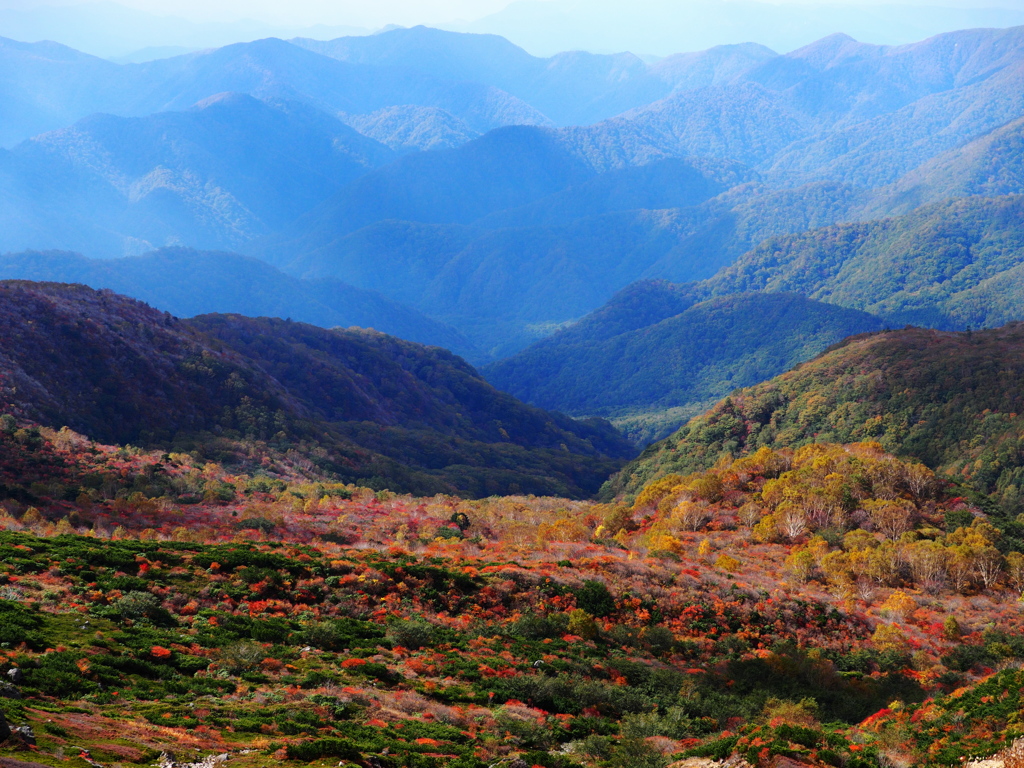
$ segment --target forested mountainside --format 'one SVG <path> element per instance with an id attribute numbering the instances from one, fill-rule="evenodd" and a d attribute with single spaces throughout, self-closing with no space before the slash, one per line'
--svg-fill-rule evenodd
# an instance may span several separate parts
<path id="1" fill-rule="evenodd" d="M 1024 119 L 1014 119 L 1007 124 L 968 143 L 936 157 L 905 175 L 893 184 L 877 191 L 874 198 L 861 215 L 867 217 L 885 213 L 892 214 L 908 213 L 913 209 L 926 204 L 946 199 L 981 195 L 991 197 L 1024 193 Z"/>
<path id="2" fill-rule="evenodd" d="M 877 441 L 886 451 L 922 462 L 985 496 L 1011 517 L 1024 510 L 1021 499 L 1024 464 L 1020 437 L 1024 398 L 1019 382 L 1024 370 L 1024 325 L 1014 323 L 995 329 L 953 332 L 914 328 L 853 337 L 815 359 L 769 381 L 737 391 L 663 441 L 653 445 L 611 481 L 605 492 L 636 494 L 645 484 L 670 473 L 686 474 L 712 467 L 723 456 L 747 456 L 762 447 L 776 449 L 818 442 Z"/>
<path id="3" fill-rule="evenodd" d="M 864 191 L 827 182 L 778 191 L 751 180 L 683 209 L 671 206 L 700 199 L 734 180 L 743 181 L 744 168 L 704 161 L 668 159 L 639 168 L 607 173 L 519 208 L 492 214 L 470 225 L 380 221 L 329 242 L 330 232 L 311 225 L 297 240 L 271 244 L 259 255 L 280 264 L 283 270 L 305 277 L 335 277 L 406 303 L 460 329 L 493 358 L 514 353 L 559 325 L 588 314 L 634 280 L 646 276 L 681 281 L 707 278 L 767 237 L 828 225 L 852 216 L 868 197 Z M 616 210 L 642 198 L 657 208 Z"/>
<path id="4" fill-rule="evenodd" d="M 106 289 L 144 301 L 154 307 L 183 318 L 211 312 L 233 313 L 255 317 L 286 318 L 327 328 L 356 326 L 370 328 L 417 343 L 443 347 L 458 354 L 473 356 L 474 348 L 462 334 L 404 305 L 377 294 L 331 279 L 302 280 L 286 275 L 265 262 L 233 253 L 202 251 L 185 248 L 165 248 L 150 253 L 117 259 L 88 259 L 79 254 L 64 252 L 28 252 L 0 255 L 0 278 L 85 284 L 96 289 Z"/>
<path id="5" fill-rule="evenodd" d="M 991 326 L 1020 318 L 1018 274 L 1024 261 L 1024 195 L 993 198 L 971 198 L 931 204 L 905 216 L 871 222 L 840 225 L 767 240 L 708 281 L 705 288 L 714 295 L 756 290 L 795 292 L 830 303 L 862 309 L 898 321 L 952 328 Z"/>
<path id="6" fill-rule="evenodd" d="M 663 435 L 712 400 L 743 384 L 735 377 L 768 377 L 810 357 L 839 340 L 843 334 L 913 323 L 948 329 L 990 327 L 1022 319 L 1020 270 L 1024 268 L 1024 197 L 1017 195 L 993 198 L 977 197 L 934 203 L 903 216 L 862 223 L 841 224 L 766 240 L 708 280 L 684 284 L 641 282 L 623 290 L 601 309 L 510 357 L 483 369 L 494 384 L 536 405 L 577 414 L 619 416 L 624 427 L 640 442 Z M 708 312 L 702 307 L 748 305 L 758 293 L 783 293 L 776 307 L 793 307 L 793 294 L 812 299 L 815 311 L 800 318 L 755 312 L 739 323 L 730 313 Z M 669 328 L 676 329 L 674 352 L 661 347 Z M 843 314 L 850 308 L 872 317 Z M 715 297 L 721 304 L 699 304 Z M 833 322 L 819 324 L 828 315 Z"/>
<path id="7" fill-rule="evenodd" d="M 570 413 L 620 417 L 615 421 L 640 445 L 662 436 L 687 416 L 679 409 L 695 409 L 738 387 L 758 383 L 792 367 L 850 335 L 881 329 L 885 322 L 865 313 L 809 300 L 794 294 L 738 294 L 702 301 L 677 312 L 669 294 L 675 286 L 641 283 L 575 326 L 533 346 L 514 357 L 486 366 L 482 372 L 493 385 L 528 402 L 545 403 L 553 409 Z M 631 313 L 625 305 L 642 305 L 647 318 Z M 671 305 L 663 314 L 654 310 L 660 300 Z M 623 330 L 617 323 L 631 321 L 636 327 Z"/>
<path id="8" fill-rule="evenodd" d="M 189 450 L 243 465 L 297 461 L 314 474 L 397 488 L 485 495 L 509 490 L 579 496 L 593 491 L 632 450 L 606 422 L 583 423 L 526 406 L 484 382 L 469 365 L 445 350 L 425 347 L 370 331 L 327 330 L 289 321 L 210 315 L 186 322 L 114 293 L 77 286 L 9 281 L 2 284 L 4 410 L 44 425 L 67 426 L 94 439 Z"/>
<path id="9" fill-rule="evenodd" d="M 366 136 L 380 142 L 400 154 L 425 150 L 452 149 L 480 136 L 459 118 L 439 108 L 410 105 L 400 105 L 383 108 L 366 115 L 357 114 L 340 116 L 344 121 Z"/>

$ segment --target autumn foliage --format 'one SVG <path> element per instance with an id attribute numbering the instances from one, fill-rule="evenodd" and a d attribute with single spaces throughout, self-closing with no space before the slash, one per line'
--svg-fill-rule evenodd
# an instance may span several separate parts
<path id="1" fill-rule="evenodd" d="M 84 743 L 97 760 L 140 762 L 183 742 L 255 767 L 267 759 L 368 765 L 383 754 L 391 766 L 484 766 L 515 759 L 542 766 L 663 765 L 683 756 L 737 757 L 762 765 L 780 756 L 810 765 L 948 764 L 949 757 L 997 751 L 1012 739 L 1015 720 L 994 704 L 1013 684 L 989 682 L 994 670 L 1024 656 L 1018 598 L 1024 570 L 1008 529 L 921 465 L 896 459 L 872 443 L 761 450 L 695 474 L 665 476 L 641 489 L 634 499 L 602 503 L 527 496 L 467 500 L 452 496 L 417 497 L 310 479 L 297 470 L 240 475 L 192 454 L 98 445 L 74 433 L 13 424 L 1 434 L 10 457 L 0 533 L 0 667 L 22 669 L 24 699 L 4 703 L 9 721 L 35 726 L 40 752 L 51 756 Z M 954 699 L 969 703 L 950 731 Z"/>

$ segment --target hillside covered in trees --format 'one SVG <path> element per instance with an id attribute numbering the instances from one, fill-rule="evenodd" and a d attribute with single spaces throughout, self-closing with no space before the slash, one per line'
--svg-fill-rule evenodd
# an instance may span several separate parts
<path id="1" fill-rule="evenodd" d="M 462 492 L 473 496 L 512 491 L 578 495 L 592 493 L 631 449 L 607 422 L 582 423 L 529 406 L 493 389 L 464 361 L 443 349 L 417 345 L 370 331 L 325 329 L 288 321 L 211 315 L 185 322 L 123 296 L 78 286 L 10 281 L 0 284 L 0 334 L 6 340 L 0 352 L 0 384 L 4 410 L 53 428 L 68 426 L 98 440 L 191 450 L 254 467 L 265 461 L 296 462 L 339 479 L 362 479 L 371 485 L 431 492 Z"/>
<path id="2" fill-rule="evenodd" d="M 1000 328 L 960 333 L 914 328 L 853 337 L 811 361 L 760 385 L 738 390 L 661 442 L 653 445 L 615 477 L 606 492 L 635 494 L 646 484 L 669 473 L 684 474 L 713 467 L 721 458 L 750 455 L 762 447 L 776 449 L 820 442 L 876 441 L 887 451 L 922 462 L 961 483 L 965 489 L 984 496 L 1010 518 L 1024 511 L 1021 501 L 1024 460 L 1019 439 L 1024 402 L 1018 380 L 1024 372 L 1024 325 L 1013 323 Z"/>
<path id="3" fill-rule="evenodd" d="M 904 216 L 863 223 L 845 224 L 767 240 L 705 283 L 712 295 L 755 290 L 796 292 L 821 301 L 861 309 L 901 323 L 923 324 L 943 328 L 990 327 L 1020 319 L 1018 274 L 1024 261 L 1024 230 L 1021 226 L 1024 195 L 967 198 L 931 204 Z"/>
<path id="4" fill-rule="evenodd" d="M 328 41 L 264 39 L 134 64 L 115 64 L 54 44 L 0 40 L 0 250 L 0 334 L 0 766 L 14 768 L 161 766 L 165 768 L 300 768 L 948 768 L 1002 753 L 1005 768 L 1024 763 L 1024 313 L 1020 300 L 1024 262 L 1024 28 L 964 30 L 893 48 L 834 35 L 783 55 L 750 43 L 649 61 L 630 54 L 564 53 L 542 60 L 500 38 L 416 28 Z"/>
<path id="5" fill-rule="evenodd" d="M 662 436 L 712 400 L 756 380 L 764 380 L 810 358 L 846 335 L 910 323 L 945 329 L 985 328 L 1021 319 L 1020 274 L 1024 266 L 1024 196 L 1010 195 L 996 198 L 972 197 L 930 204 L 905 215 L 868 222 L 840 224 L 767 239 L 707 280 L 678 284 L 642 281 L 627 287 L 598 310 L 516 354 L 482 369 L 493 383 L 538 406 L 563 410 L 571 414 L 612 416 L 638 443 Z"/>
<path id="6" fill-rule="evenodd" d="M 679 409 L 699 407 L 737 387 L 758 383 L 815 355 L 850 335 L 883 328 L 885 322 L 864 312 L 813 301 L 794 294 L 752 293 L 718 297 L 687 306 L 689 295 L 685 287 L 661 283 L 639 283 L 625 290 L 599 311 L 567 329 L 513 357 L 484 367 L 483 374 L 497 387 L 527 401 L 572 414 L 586 414 L 613 418 L 636 442 L 650 442 L 665 425 L 679 422 Z"/>

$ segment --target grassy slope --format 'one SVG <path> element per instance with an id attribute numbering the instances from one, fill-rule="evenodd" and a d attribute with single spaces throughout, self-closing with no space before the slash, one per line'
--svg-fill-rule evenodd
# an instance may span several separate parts
<path id="1" fill-rule="evenodd" d="M 851 598 L 814 571 L 808 581 L 789 566 L 795 552 L 821 552 L 819 543 L 759 536 L 736 517 L 787 465 L 799 474 L 802 491 L 844 485 L 860 503 L 895 494 L 914 508 L 922 535 L 943 539 L 949 513 L 971 516 L 969 508 L 933 481 L 911 493 L 898 480 L 908 468 L 870 446 L 837 447 L 722 467 L 682 489 L 657 489 L 634 509 L 530 496 L 464 501 L 450 497 L 417 498 L 328 483 L 309 483 L 283 468 L 273 476 L 231 474 L 194 458 L 93 444 L 71 433 L 29 429 L 5 422 L 0 430 L 5 501 L 0 517 L 0 669 L 22 669 L 21 699 L 0 698 L 0 708 L 14 725 L 31 724 L 39 740 L 31 759 L 56 767 L 73 748 L 88 748 L 99 763 L 150 764 L 161 750 L 198 755 L 226 753 L 240 766 L 316 764 L 398 768 L 482 768 L 502 759 L 553 768 L 632 766 L 665 767 L 671 757 L 740 755 L 752 763 L 778 755 L 812 766 L 942 765 L 997 749 L 1013 734 L 1020 675 L 1011 670 L 971 691 L 947 695 L 954 686 L 982 681 L 998 660 L 1023 656 L 1019 612 L 1007 608 L 1007 586 L 930 595 L 899 573 Z M 701 531 L 679 531 L 666 492 L 708 502 Z M 951 615 L 960 623 L 960 637 L 942 631 Z M 23 754 L 14 739 L 0 747 L 3 756 Z M 205 487 L 208 495 L 199 503 L 180 495 Z M 824 547 L 839 555 L 851 548 L 841 541 Z M 879 553 L 893 545 L 867 533 Z M 894 586 L 911 602 L 896 603 Z"/>

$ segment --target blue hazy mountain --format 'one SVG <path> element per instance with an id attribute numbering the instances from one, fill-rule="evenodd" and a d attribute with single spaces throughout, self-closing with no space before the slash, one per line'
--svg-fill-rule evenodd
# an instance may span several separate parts
<path id="1" fill-rule="evenodd" d="M 401 154 L 423 150 L 452 149 L 479 137 L 480 133 L 471 128 L 462 120 L 440 108 L 411 105 L 396 105 L 365 114 L 343 115 L 343 120 L 364 135 L 374 139 Z"/>
<path id="2" fill-rule="evenodd" d="M 293 43 L 349 63 L 390 67 L 405 73 L 419 73 L 457 82 L 483 82 L 524 100 L 559 125 L 589 124 L 665 97 L 676 88 L 710 85 L 777 55 L 768 49 L 757 45 L 723 46 L 712 51 L 678 57 L 650 66 L 632 53 L 601 55 L 578 51 L 560 53 L 548 58 L 535 57 L 498 35 L 468 35 L 421 27 L 368 36 L 356 36 L 327 41 L 296 39 Z"/>
<path id="3" fill-rule="evenodd" d="M 242 94 L 221 94 L 184 111 L 166 111 L 135 119 L 96 114 L 62 130 L 43 134 L 0 153 L 0 191 L 6 203 L 0 211 L 0 249 L 57 248 L 78 250 L 92 256 L 116 256 L 166 245 L 186 243 L 204 248 L 233 248 L 282 227 L 363 174 L 392 160 L 395 153 L 336 119 L 299 102 L 263 102 Z"/>
<path id="4" fill-rule="evenodd" d="M 467 224 L 493 212 L 526 204 L 594 176 L 595 172 L 568 147 L 554 131 L 522 126 L 512 126 L 495 131 L 455 149 L 419 153 L 405 157 L 356 181 L 283 230 L 274 240 L 284 246 L 269 245 L 264 251 L 277 263 L 298 250 L 317 248 L 367 225 L 386 220 L 406 220 L 424 223 Z"/>
<path id="5" fill-rule="evenodd" d="M 291 273 L 309 278 L 334 277 L 404 302 L 460 328 L 492 355 L 508 354 L 547 332 L 549 327 L 579 317 L 607 300 L 614 292 L 656 267 L 659 275 L 682 279 L 706 278 L 752 245 L 759 225 L 748 214 L 732 214 L 729 202 L 713 200 L 735 187 L 752 183 L 756 176 L 734 162 L 667 159 L 643 167 L 596 174 L 542 128 L 508 128 L 449 152 L 413 156 L 366 176 L 294 224 L 290 230 L 253 251 Z M 695 247 L 709 229 L 721 237 L 740 220 L 744 229 L 725 250 L 725 261 L 709 247 Z M 806 226 L 806 216 L 776 216 L 773 220 L 782 232 L 798 231 Z M 433 196 L 412 194 L 438 178 Z M 437 208 L 412 209 L 424 199 Z M 444 163 L 444 174 L 435 172 Z"/>
<path id="6" fill-rule="evenodd" d="M 941 35 L 912 45 L 890 47 L 861 44 L 844 35 L 834 35 L 791 53 L 762 61 L 722 85 L 675 91 L 666 98 L 596 125 L 573 129 L 571 140 L 586 148 L 593 164 L 640 164 L 656 157 L 692 155 L 720 157 L 741 161 L 784 182 L 829 179 L 868 186 L 887 184 L 924 162 L 1024 114 L 1024 26 L 1005 30 L 969 30 Z"/>
<path id="7" fill-rule="evenodd" d="M 26 252 L 0 255 L 0 278 L 75 283 L 125 294 L 183 318 L 211 312 L 232 313 L 255 317 L 280 317 L 324 327 L 357 327 L 373 329 L 419 343 L 444 347 L 460 354 L 474 355 L 473 348 L 462 334 L 412 309 L 374 293 L 332 279 L 302 280 L 284 274 L 265 263 L 239 254 L 168 248 L 137 256 L 115 259 L 90 259 L 71 252 Z"/>
<path id="8" fill-rule="evenodd" d="M 351 64 L 272 38 L 137 64 L 116 64 L 51 43 L 21 43 L 0 38 L 0 61 L 3 65 L 0 144 L 9 145 L 41 132 L 57 129 L 98 111 L 124 116 L 143 116 L 160 110 L 181 110 L 221 92 L 240 92 L 259 98 L 298 101 L 326 111 L 365 114 L 394 105 L 415 105 L 441 108 L 480 133 L 508 124 L 546 124 L 550 121 L 534 107 L 487 83 L 446 80 L 384 66 Z"/>
<path id="9" fill-rule="evenodd" d="M 470 23 L 452 24 L 450 28 L 470 32 L 500 34 L 540 56 L 571 49 L 602 51 L 627 50 L 664 57 L 680 51 L 700 50 L 710 46 L 755 40 L 782 52 L 795 49 L 836 31 L 844 31 L 859 39 L 890 45 L 901 45 L 949 31 L 982 27 L 1007 27 L 1024 23 L 1024 12 L 1018 4 L 994 2 L 986 3 L 913 2 L 855 3 L 760 2 L 753 0 L 636 0 L 627 4 L 616 0 L 591 0 L 585 4 L 573 0 L 516 0 L 498 12 Z"/>
<path id="10" fill-rule="evenodd" d="M 62 127 L 118 101 L 119 73 L 122 68 L 110 62 L 52 42 L 26 43 L 0 38 L 0 115 L 0 146 L 7 146 L 36 134 Z"/>

